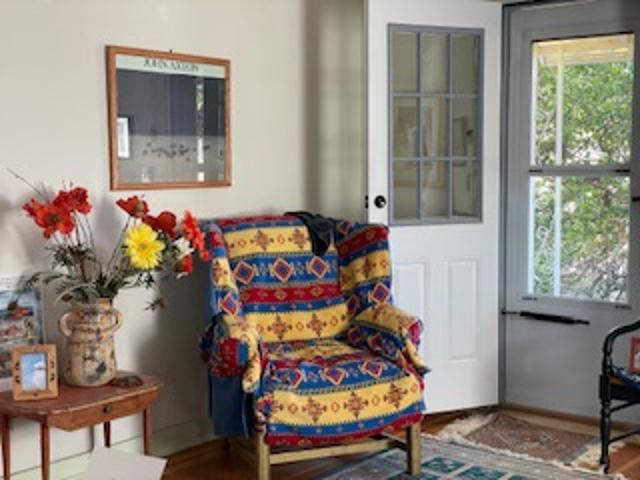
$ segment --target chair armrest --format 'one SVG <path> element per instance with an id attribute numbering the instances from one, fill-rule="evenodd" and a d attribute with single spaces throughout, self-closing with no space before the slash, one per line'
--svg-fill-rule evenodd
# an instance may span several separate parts
<path id="1" fill-rule="evenodd" d="M 238 375 L 242 376 L 242 386 L 244 391 L 250 393 L 256 391 L 260 381 L 262 370 L 261 338 L 257 331 L 245 318 L 221 313 L 215 316 L 201 338 L 200 345 L 203 360 L 208 364 L 212 374 L 219 376 L 233 376 Z"/>
<path id="2" fill-rule="evenodd" d="M 603 356 L 602 367 L 603 375 L 607 376 L 611 373 L 613 366 L 612 356 L 614 344 L 618 337 L 623 335 L 640 329 L 640 319 L 635 321 L 637 322 L 616 327 L 609 332 L 605 338 L 603 345 Z"/>
<path id="3" fill-rule="evenodd" d="M 423 328 L 422 322 L 417 318 L 390 304 L 382 304 L 367 308 L 353 319 L 347 333 L 347 340 L 351 345 L 359 348 L 364 347 L 402 366 L 407 366 L 415 370 L 418 374 L 422 375 L 428 372 L 428 368 L 420 357 L 418 349 Z"/>

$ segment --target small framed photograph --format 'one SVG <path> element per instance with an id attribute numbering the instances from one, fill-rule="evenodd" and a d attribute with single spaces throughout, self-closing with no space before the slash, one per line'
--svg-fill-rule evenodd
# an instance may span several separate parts
<path id="1" fill-rule="evenodd" d="M 117 133 L 118 143 L 117 141 L 118 157 L 121 159 L 130 159 L 130 145 L 129 134 L 130 130 L 129 125 L 129 117 L 122 116 L 117 118 Z"/>
<path id="2" fill-rule="evenodd" d="M 630 359 L 629 366 L 629 370 L 631 373 L 640 374 L 640 337 L 632 337 L 631 340 Z"/>
<path id="3" fill-rule="evenodd" d="M 58 397 L 58 384 L 57 369 L 56 348 L 55 344 L 45 344 L 41 345 L 28 345 L 15 347 L 12 352 L 13 374 L 13 400 L 37 400 L 54 398 Z"/>
<path id="4" fill-rule="evenodd" d="M 11 353 L 14 348 L 18 346 L 44 343 L 44 326 L 40 298 L 40 292 L 38 288 L 24 289 L 21 276 L 15 275 L 13 276 L 0 276 L 0 391 L 9 391 L 12 387 L 12 375 L 13 365 Z"/>

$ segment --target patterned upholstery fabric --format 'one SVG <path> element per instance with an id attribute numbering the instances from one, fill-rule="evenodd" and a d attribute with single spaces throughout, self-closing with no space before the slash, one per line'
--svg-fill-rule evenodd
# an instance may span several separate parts
<path id="1" fill-rule="evenodd" d="M 367 350 L 356 348 L 334 339 L 294 342 L 284 345 L 278 343 L 268 344 L 269 356 L 269 365 L 264 375 L 264 394 L 259 398 L 258 408 L 268 417 L 267 437 L 270 444 L 295 444 L 299 445 L 325 443 L 371 435 L 380 432 L 381 427 L 400 428 L 417 421 L 422 417 L 421 384 L 418 378 L 394 363 Z"/>
<path id="2" fill-rule="evenodd" d="M 223 220 L 216 222 L 222 231 L 230 265 L 240 294 L 240 305 L 231 294 L 227 303 L 224 298 L 220 299 L 220 309 L 226 313 L 236 315 L 241 311 L 265 342 L 310 339 L 332 337 L 344 331 L 348 325 L 347 312 L 338 281 L 338 261 L 336 249 L 332 247 L 322 258 L 314 256 L 311 251 L 311 244 L 305 225 L 295 217 L 259 217 L 245 219 Z"/>
<path id="3" fill-rule="evenodd" d="M 414 370 L 421 375 L 427 373 L 428 369 L 420 357 L 417 349 L 422 331 L 422 324 L 417 318 L 407 314 L 390 304 L 383 304 L 369 307 L 354 318 L 347 333 L 347 339 L 350 344 L 361 348 L 365 347 L 375 353 L 388 359 L 405 368 Z"/>
<path id="4" fill-rule="evenodd" d="M 352 224 L 347 221 L 336 222 L 336 245 L 339 252 L 340 272 L 340 286 L 343 296 L 346 300 L 350 320 L 369 307 L 381 304 L 392 303 L 391 286 L 391 267 L 389 255 L 388 236 L 388 229 L 383 225 L 359 224 Z"/>
<path id="5" fill-rule="evenodd" d="M 242 390 L 254 394 L 257 419 L 266 421 L 267 441 L 272 444 L 314 444 L 372 435 L 390 427 L 403 427 L 418 420 L 422 414 L 422 374 L 427 370 L 417 352 L 421 329 L 421 322 L 391 306 L 390 266 L 386 227 L 335 221 L 335 243 L 322 258 L 313 255 L 308 231 L 302 221 L 293 216 L 262 216 L 214 221 L 207 226 L 212 257 L 210 306 L 215 318 L 201 339 L 202 356 L 216 376 L 242 375 Z"/>
<path id="6" fill-rule="evenodd" d="M 620 367 L 614 366 L 612 370 L 613 375 L 621 380 L 626 384 L 632 387 L 634 387 L 640 390 L 640 374 L 631 373 L 628 369 Z"/>

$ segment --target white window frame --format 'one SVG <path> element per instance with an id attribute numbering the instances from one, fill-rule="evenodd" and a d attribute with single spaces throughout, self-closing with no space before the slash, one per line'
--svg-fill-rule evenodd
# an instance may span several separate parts
<path id="1" fill-rule="evenodd" d="M 632 200 L 640 197 L 639 153 L 640 149 L 640 108 L 632 108 L 631 165 L 561 166 L 540 167 L 531 163 L 533 131 L 533 71 L 532 42 L 554 39 L 558 40 L 603 35 L 634 33 L 634 63 L 633 104 L 640 102 L 640 9 L 640 5 L 633 6 L 634 14 L 617 19 L 612 3 L 631 5 L 627 0 L 598 1 L 573 11 L 569 8 L 558 8 L 551 20 L 547 12 L 538 18 L 536 8 L 522 9 L 512 12 L 510 24 L 506 25 L 505 38 L 509 38 L 510 30 L 515 23 L 525 28 L 523 35 L 513 35 L 505 50 L 505 58 L 508 63 L 505 76 L 507 92 L 503 134 L 504 156 L 503 168 L 505 193 L 503 199 L 504 237 L 504 304 L 509 311 L 532 311 L 578 317 L 591 314 L 595 311 L 627 310 L 638 311 L 640 279 L 640 243 L 634 239 L 640 238 L 640 203 Z M 532 175 L 544 176 L 545 171 L 567 176 L 574 175 L 582 176 L 589 172 L 597 172 L 601 175 L 630 175 L 630 233 L 627 302 L 611 302 L 602 300 L 536 295 L 529 292 L 529 228 L 531 199 L 529 182 Z"/>

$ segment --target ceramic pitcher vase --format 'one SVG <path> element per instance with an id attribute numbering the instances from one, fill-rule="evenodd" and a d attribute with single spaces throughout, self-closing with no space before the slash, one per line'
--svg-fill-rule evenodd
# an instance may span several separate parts
<path id="1" fill-rule="evenodd" d="M 59 319 L 59 329 L 66 341 L 66 359 L 64 365 L 63 376 L 67 383 L 74 386 L 87 387 L 95 387 L 107 384 L 116 376 L 117 370 L 113 335 L 120 327 L 122 323 L 122 314 L 113 307 L 110 299 L 98 299 L 95 305 L 75 306 Z"/>

